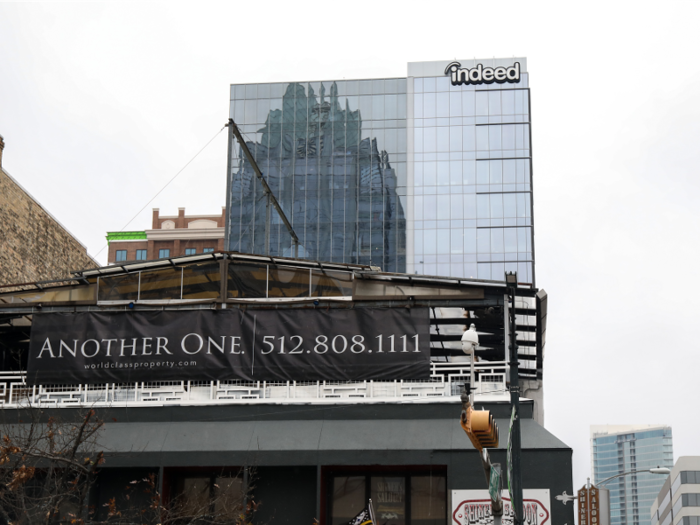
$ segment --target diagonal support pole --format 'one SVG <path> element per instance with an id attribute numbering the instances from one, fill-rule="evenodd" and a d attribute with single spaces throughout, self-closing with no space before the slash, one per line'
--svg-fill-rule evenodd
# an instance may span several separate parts
<path id="1" fill-rule="evenodd" d="M 239 128 L 232 119 L 229 119 L 227 126 L 228 126 L 238 141 L 247 159 L 251 165 L 257 177 L 260 181 L 263 187 L 264 194 L 268 200 L 268 208 L 266 226 L 266 238 L 267 242 L 266 249 L 269 255 L 269 230 L 270 226 L 269 221 L 269 203 L 272 204 L 281 218 L 292 239 L 294 247 L 294 257 L 298 258 L 299 239 L 286 215 L 282 209 L 259 168 L 254 158 L 242 137 Z"/>

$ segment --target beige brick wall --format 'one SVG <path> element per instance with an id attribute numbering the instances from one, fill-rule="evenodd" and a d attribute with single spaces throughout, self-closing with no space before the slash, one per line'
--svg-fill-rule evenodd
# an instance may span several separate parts
<path id="1" fill-rule="evenodd" d="M 29 195 L 6 173 L 0 167 L 0 285 L 65 278 L 70 276 L 70 271 L 91 268 L 98 265 L 87 255 L 86 249 Z"/>

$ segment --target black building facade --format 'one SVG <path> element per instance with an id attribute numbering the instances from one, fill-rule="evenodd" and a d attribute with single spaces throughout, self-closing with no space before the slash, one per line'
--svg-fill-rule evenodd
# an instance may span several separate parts
<path id="1" fill-rule="evenodd" d="M 376 272 L 369 267 L 227 253 L 129 264 L 78 272 L 64 283 L 42 283 L 0 296 L 0 340 L 4 366 L 3 431 L 27 424 L 29 409 L 42 409 L 41 418 L 75 419 L 89 407 L 105 422 L 96 445 L 106 456 L 90 496 L 93 507 L 107 514 L 111 499 L 123 497 L 126 486 L 152 478 L 165 501 L 206 501 L 222 491 L 242 491 L 258 505 L 257 523 L 314 523 L 341 525 L 353 517 L 372 499 L 381 525 L 472 523 L 472 519 L 457 512 L 454 491 L 487 489 L 480 458 L 459 425 L 461 391 L 472 375 L 476 406 L 491 410 L 499 423 L 502 443 L 490 451 L 492 460 L 506 466 L 506 438 L 509 414 L 505 351 L 504 310 L 516 307 L 523 391 L 521 406 L 523 487 L 548 490 L 552 497 L 537 523 L 572 523 L 573 508 L 554 501 L 553 495 L 572 491 L 571 449 L 542 427 L 541 396 L 547 303 L 545 293 L 530 286 L 519 286 L 515 306 L 506 302 L 503 283 Z M 336 361 L 351 353 L 355 362 L 371 362 L 368 351 L 401 354 L 430 352 L 421 378 L 404 379 L 399 367 L 394 378 L 348 380 L 311 380 L 301 372 L 290 380 L 254 380 L 237 376 L 235 365 L 224 379 L 205 379 L 183 366 L 181 381 L 163 374 L 164 368 L 150 363 L 177 360 L 183 351 L 198 361 L 225 354 L 215 347 L 226 343 L 212 337 L 208 346 L 187 346 L 197 338 L 188 333 L 181 344 L 131 339 L 131 334 L 115 336 L 111 354 L 95 333 L 77 333 L 70 323 L 38 338 L 41 316 L 90 316 L 125 325 L 165 313 L 187 326 L 196 315 L 223 316 L 232 311 L 258 319 L 276 312 L 282 325 L 296 314 L 317 320 L 358 310 L 380 313 L 397 311 L 424 316 L 428 344 L 411 346 L 395 334 L 364 334 L 363 339 L 342 336 L 347 323 L 337 323 L 322 336 L 299 332 L 308 345 L 290 347 L 275 334 L 273 351 L 264 345 L 271 336 L 253 331 L 249 341 L 245 332 L 225 352 L 229 365 L 246 351 L 254 354 L 260 367 L 268 355 L 314 359 L 320 354 Z M 149 376 L 124 375 L 124 382 L 89 380 L 94 370 L 81 361 L 79 368 L 69 371 L 63 360 L 81 356 L 104 363 L 148 363 Z M 66 370 L 66 377 L 84 373 L 85 384 L 58 377 L 51 385 L 38 380 L 35 358 L 52 359 Z M 479 363 L 464 362 L 460 339 L 466 323 L 477 325 L 480 334 Z M 159 323 L 141 324 L 142 336 Z"/>

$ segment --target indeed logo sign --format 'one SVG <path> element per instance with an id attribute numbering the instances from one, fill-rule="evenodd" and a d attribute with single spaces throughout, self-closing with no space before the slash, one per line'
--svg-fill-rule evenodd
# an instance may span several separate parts
<path id="1" fill-rule="evenodd" d="M 459 62 L 452 62 L 445 68 L 445 75 L 449 75 L 451 80 L 451 85 L 473 84 L 512 83 L 520 83 L 520 63 L 516 61 L 512 67 L 483 67 L 482 63 L 472 68 L 463 68 Z"/>

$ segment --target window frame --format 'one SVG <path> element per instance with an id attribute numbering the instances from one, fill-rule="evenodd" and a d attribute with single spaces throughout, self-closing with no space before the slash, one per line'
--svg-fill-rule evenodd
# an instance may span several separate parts
<path id="1" fill-rule="evenodd" d="M 163 474 L 163 502 L 167 507 L 181 495 L 177 492 L 178 486 L 178 480 L 188 478 L 196 478 L 207 479 L 209 484 L 209 498 L 212 509 L 215 502 L 216 495 L 216 479 L 220 477 L 228 477 L 241 479 L 241 489 L 243 493 L 242 502 L 245 502 L 246 483 L 248 483 L 247 476 L 247 469 L 243 467 L 165 467 Z"/>
<path id="2" fill-rule="evenodd" d="M 444 503 L 445 513 L 445 525 L 449 522 L 450 514 L 449 503 L 449 490 L 447 482 L 447 465 L 387 466 L 375 466 L 328 466 L 322 467 L 321 502 L 321 509 L 322 525 L 332 525 L 333 499 L 333 482 L 336 477 L 353 476 L 365 476 L 365 502 L 371 497 L 371 477 L 403 477 L 405 494 L 405 525 L 411 525 L 411 476 L 429 476 L 442 477 L 445 481 L 445 499 Z"/>

